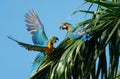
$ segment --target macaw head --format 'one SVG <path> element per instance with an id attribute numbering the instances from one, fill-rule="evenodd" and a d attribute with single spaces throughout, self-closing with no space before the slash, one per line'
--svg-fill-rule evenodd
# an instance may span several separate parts
<path id="1" fill-rule="evenodd" d="M 63 29 L 64 31 L 64 29 L 68 31 L 68 33 L 71 29 L 71 24 L 67 23 L 61 23 L 60 25 L 60 29 Z"/>
<path id="2" fill-rule="evenodd" d="M 49 41 L 50 45 L 52 45 L 58 41 L 56 40 L 60 40 L 55 36 L 54 36 L 52 37 L 51 37 Z"/>

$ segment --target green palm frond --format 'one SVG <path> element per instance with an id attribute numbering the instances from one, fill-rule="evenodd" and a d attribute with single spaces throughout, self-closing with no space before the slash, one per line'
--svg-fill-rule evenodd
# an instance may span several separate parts
<path id="1" fill-rule="evenodd" d="M 94 14 L 92 18 L 76 24 L 75 29 L 74 27 L 73 32 L 79 28 L 80 27 L 84 27 L 89 28 L 91 29 L 90 34 L 92 37 L 90 41 L 86 41 L 86 42 L 79 40 L 81 39 L 75 40 L 73 40 L 68 38 L 64 39 L 50 56 L 48 56 L 40 66 L 38 69 L 38 73 L 32 76 L 31 79 L 90 79 L 90 78 L 94 79 L 98 79 L 99 77 L 102 79 L 111 79 L 115 78 L 117 79 L 116 76 L 118 71 L 119 62 L 120 50 L 120 17 L 119 4 L 114 2 L 110 2 L 106 0 L 85 0 L 94 4 L 94 3 L 99 5 L 99 7 L 100 8 L 95 11 L 89 11 L 81 10 L 81 11 L 86 13 L 90 13 Z M 108 46 L 108 50 L 106 52 L 106 46 Z M 101 8 L 100 6 L 102 6 L 106 8 Z M 109 64 L 107 60 L 111 61 L 109 62 Z M 106 55 L 110 54 L 109 55 L 109 56 Z M 117 76 L 118 78 L 119 76 L 119 75 Z M 100 13 L 95 13 L 98 12 Z"/>

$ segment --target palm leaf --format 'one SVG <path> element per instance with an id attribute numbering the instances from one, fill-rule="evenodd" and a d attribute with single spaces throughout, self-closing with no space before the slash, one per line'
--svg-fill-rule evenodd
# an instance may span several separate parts
<path id="1" fill-rule="evenodd" d="M 96 79 L 100 78 L 103 79 L 111 79 L 119 77 L 119 75 L 117 75 L 119 63 L 120 49 L 120 16 L 118 11 L 119 9 L 119 5 L 118 3 L 98 0 L 85 0 L 94 4 L 98 4 L 99 5 L 98 9 L 95 11 L 94 12 L 92 11 L 78 10 L 77 12 L 81 11 L 87 13 L 92 13 L 92 14 L 98 11 L 99 12 L 94 18 L 88 19 L 82 22 L 77 23 L 72 32 L 76 31 L 80 27 L 91 29 L 90 34 L 92 37 L 90 41 L 86 41 L 86 42 L 79 40 L 81 39 L 73 40 L 68 38 L 64 39 L 50 56 L 48 56 L 40 66 L 38 69 L 38 73 L 31 77 L 31 79 L 41 79 L 39 78 L 48 79 L 91 79 L 89 78 Z M 108 51 L 106 51 L 106 46 L 110 47 L 109 48 Z M 100 5 L 101 6 L 104 7 L 106 7 L 101 9 Z M 107 58 L 108 52 L 109 53 L 108 60 Z M 98 61 L 98 65 L 96 65 L 97 59 Z M 107 60 L 111 61 L 110 62 L 109 64 Z M 73 14 L 76 13 L 75 11 Z M 100 75 L 101 73 L 101 77 Z"/>

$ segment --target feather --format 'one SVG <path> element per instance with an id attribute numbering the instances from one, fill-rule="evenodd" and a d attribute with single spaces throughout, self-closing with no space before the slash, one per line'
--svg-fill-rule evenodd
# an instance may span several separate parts
<path id="1" fill-rule="evenodd" d="M 28 50 L 34 51 L 38 51 L 43 52 L 47 49 L 47 47 L 39 46 L 28 44 L 21 42 L 18 41 L 9 36 L 8 37 L 8 38 L 16 42 L 20 45 Z"/>
<path id="2" fill-rule="evenodd" d="M 28 12 L 30 13 L 26 13 L 25 16 L 25 20 L 27 28 L 27 29 L 32 35 L 32 39 L 34 44 L 37 45 L 46 45 L 47 43 L 45 42 L 49 40 L 48 39 L 45 33 L 43 24 L 41 22 L 38 16 L 34 10 L 33 9 Z"/>

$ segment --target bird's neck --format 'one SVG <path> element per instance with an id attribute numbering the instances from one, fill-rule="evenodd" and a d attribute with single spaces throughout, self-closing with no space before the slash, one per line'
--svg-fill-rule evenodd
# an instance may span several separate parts
<path id="1" fill-rule="evenodd" d="M 70 28 L 69 26 L 67 29 L 69 33 L 71 29 Z"/>
<path id="2" fill-rule="evenodd" d="M 48 48 L 54 48 L 52 43 L 51 42 L 50 40 L 48 43 Z"/>
<path id="3" fill-rule="evenodd" d="M 67 30 L 69 32 L 71 30 L 70 25 L 66 24 Z"/>

